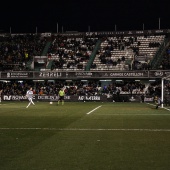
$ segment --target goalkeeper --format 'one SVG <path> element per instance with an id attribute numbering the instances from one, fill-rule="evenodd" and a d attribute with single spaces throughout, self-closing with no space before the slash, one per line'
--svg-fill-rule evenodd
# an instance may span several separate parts
<path id="1" fill-rule="evenodd" d="M 161 106 L 162 102 L 160 97 L 158 97 L 156 103 L 156 109 L 157 109 Z"/>

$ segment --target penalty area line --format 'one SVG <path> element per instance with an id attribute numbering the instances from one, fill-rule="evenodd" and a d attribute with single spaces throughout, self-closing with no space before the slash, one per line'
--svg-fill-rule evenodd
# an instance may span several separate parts
<path id="1" fill-rule="evenodd" d="M 156 107 L 156 105 L 150 103 L 146 103 L 146 104 L 151 105 Z M 170 109 L 163 107 L 160 108 L 170 111 Z"/>
<path id="2" fill-rule="evenodd" d="M 83 129 L 77 128 L 0 128 L 0 130 L 37 130 L 52 131 L 139 131 L 143 132 L 141 131 L 154 132 L 170 132 L 170 129 L 85 129 L 81 128 Z"/>
<path id="3" fill-rule="evenodd" d="M 99 106 L 89 112 L 85 114 L 89 114 L 100 108 L 102 106 Z"/>

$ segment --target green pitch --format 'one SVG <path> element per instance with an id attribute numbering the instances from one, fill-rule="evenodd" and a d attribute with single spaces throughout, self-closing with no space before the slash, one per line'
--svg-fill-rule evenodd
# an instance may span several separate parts
<path id="1" fill-rule="evenodd" d="M 2 102 L 0 105 L 0 169 L 5 170 L 168 170 L 170 166 L 170 111 L 166 109 L 160 108 L 156 110 L 154 105 L 142 103 L 113 103 L 91 102 L 67 102 L 62 106 L 54 102 L 51 106 L 48 102 L 35 102 L 36 106 L 31 106 L 26 109 L 28 102 Z"/>

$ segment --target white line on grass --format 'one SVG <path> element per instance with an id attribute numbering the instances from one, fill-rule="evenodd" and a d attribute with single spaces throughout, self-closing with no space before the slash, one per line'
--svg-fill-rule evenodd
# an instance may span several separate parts
<path id="1" fill-rule="evenodd" d="M 85 114 L 89 114 L 93 112 L 102 106 L 99 106 L 89 112 Z"/>
<path id="2" fill-rule="evenodd" d="M 111 114 L 97 114 L 100 115 L 104 116 L 102 115 L 109 116 L 153 116 L 151 115 L 156 116 L 164 115 L 167 116 L 165 115 L 170 116 L 170 114 L 169 113 L 165 114 L 160 114 L 162 113 L 158 114 L 145 114 L 147 113 L 141 114 L 120 114 L 122 113 L 118 114 L 113 114 L 115 113 Z"/>
<path id="3" fill-rule="evenodd" d="M 163 107 L 164 109 L 170 111 L 170 109 Z"/>
<path id="4" fill-rule="evenodd" d="M 170 132 L 170 129 L 87 129 L 71 128 L 0 128 L 0 130 L 40 130 L 55 131 L 141 131 L 156 132 Z"/>
<path id="5" fill-rule="evenodd" d="M 155 105 L 150 103 L 146 103 L 146 104 L 154 106 L 157 106 Z M 163 107 L 162 108 L 169 111 L 170 111 L 170 109 Z"/>

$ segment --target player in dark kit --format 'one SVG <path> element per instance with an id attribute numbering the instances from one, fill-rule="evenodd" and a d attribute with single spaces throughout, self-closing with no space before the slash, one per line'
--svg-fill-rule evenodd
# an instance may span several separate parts
<path id="1" fill-rule="evenodd" d="M 156 103 L 156 109 L 157 109 L 161 106 L 162 102 L 160 97 L 158 97 Z"/>

